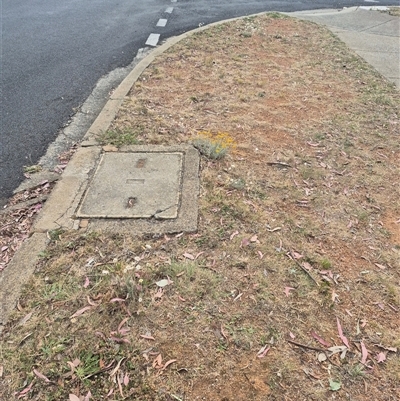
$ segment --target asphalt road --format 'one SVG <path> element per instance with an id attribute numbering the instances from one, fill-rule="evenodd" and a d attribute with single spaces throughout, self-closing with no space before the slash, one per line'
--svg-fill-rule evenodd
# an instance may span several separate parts
<path id="1" fill-rule="evenodd" d="M 93 0 L 89 1 L 75 0 L 2 0 L 1 20 L 2 26 L 1 46 L 0 129 L 0 207 L 23 179 L 23 166 L 36 164 L 47 148 L 90 94 L 99 79 L 116 68 L 129 65 L 139 49 L 143 47 L 150 33 L 159 33 L 163 39 L 215 21 L 265 11 L 293 11 L 361 5 L 396 5 L 396 1 L 347 1 L 343 2 L 315 0 L 292 1 L 242 0 L 134 0 Z M 169 18 L 166 27 L 155 27 L 159 18 Z M 166 13 L 167 7 L 173 7 L 172 13 Z"/>

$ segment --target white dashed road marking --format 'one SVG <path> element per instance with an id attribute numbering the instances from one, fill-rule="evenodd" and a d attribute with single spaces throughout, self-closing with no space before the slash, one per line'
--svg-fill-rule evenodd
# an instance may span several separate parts
<path id="1" fill-rule="evenodd" d="M 159 40 L 160 36 L 160 34 L 151 33 L 148 38 L 145 44 L 151 46 L 156 46 Z"/>
<path id="2" fill-rule="evenodd" d="M 146 45 L 156 47 L 160 38 L 160 34 L 152 33 L 151 33 L 148 38 L 145 44 Z M 168 20 L 164 18 L 160 18 L 157 23 L 155 27 L 165 27 L 168 21 Z M 165 13 L 172 14 L 174 8 L 172 7 L 167 7 L 165 11 Z M 176 0 L 171 0 L 172 3 L 176 3 L 178 1 Z"/>
<path id="3" fill-rule="evenodd" d="M 167 23 L 167 19 L 159 19 L 159 21 L 158 21 L 156 26 L 159 27 L 165 27 Z"/>

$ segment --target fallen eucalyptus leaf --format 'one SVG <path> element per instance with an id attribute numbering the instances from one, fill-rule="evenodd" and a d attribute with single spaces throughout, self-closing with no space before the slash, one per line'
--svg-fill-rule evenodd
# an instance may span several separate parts
<path id="1" fill-rule="evenodd" d="M 258 351 L 257 356 L 258 358 L 262 358 L 266 356 L 265 355 L 269 352 L 270 348 L 270 347 L 266 345 L 264 346 Z"/>
<path id="2" fill-rule="evenodd" d="M 380 352 L 377 356 L 376 358 L 378 363 L 381 363 L 385 361 L 386 359 L 386 354 L 384 352 Z"/>
<path id="3" fill-rule="evenodd" d="M 70 319 L 77 317 L 81 315 L 92 308 L 91 306 L 87 306 L 85 307 L 81 309 L 80 309 L 74 313 L 74 314 L 70 316 Z"/>
<path id="4" fill-rule="evenodd" d="M 331 392 L 332 391 L 338 391 L 341 387 L 341 383 L 337 381 L 335 381 L 331 379 L 329 379 L 329 384 Z"/>
<path id="5" fill-rule="evenodd" d="M 170 284 L 171 282 L 172 281 L 165 279 L 163 279 L 157 282 L 156 283 L 157 286 L 162 288 Z"/>
<path id="6" fill-rule="evenodd" d="M 338 318 L 337 319 L 337 325 L 339 336 L 341 339 L 344 345 L 346 345 L 346 347 L 350 349 L 350 346 L 347 337 L 344 336 L 343 332 L 342 327 Z"/>
<path id="7" fill-rule="evenodd" d="M 368 351 L 363 341 L 360 342 L 362 352 L 362 356 L 361 363 L 364 364 L 366 363 L 368 356 Z"/>
<path id="8" fill-rule="evenodd" d="M 184 253 L 183 256 L 188 259 L 193 260 L 196 258 L 191 254 L 189 253 Z"/>
<path id="9" fill-rule="evenodd" d="M 333 347 L 329 347 L 328 349 L 331 353 L 331 355 L 338 353 L 340 353 L 348 349 L 347 348 L 346 346 L 331 346 Z"/>

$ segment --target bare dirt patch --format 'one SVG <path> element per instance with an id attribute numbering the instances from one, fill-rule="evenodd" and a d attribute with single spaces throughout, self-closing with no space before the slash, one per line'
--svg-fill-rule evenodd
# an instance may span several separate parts
<path id="1" fill-rule="evenodd" d="M 400 378 L 398 321 L 400 305 L 399 247 L 400 189 L 399 93 L 327 30 L 313 24 L 272 15 L 223 24 L 193 35 L 167 51 L 148 68 L 133 87 L 111 128 L 115 132 L 133 132 L 140 143 L 171 144 L 190 142 L 201 131 L 228 132 L 238 147 L 222 160 L 201 159 L 200 219 L 198 232 L 141 237 L 92 233 L 52 233 L 53 240 L 1 338 L 3 393 L 9 396 L 26 394 L 26 399 L 66 400 L 69 394 L 93 399 L 184 400 L 397 400 L 400 396 L 398 385 Z"/>

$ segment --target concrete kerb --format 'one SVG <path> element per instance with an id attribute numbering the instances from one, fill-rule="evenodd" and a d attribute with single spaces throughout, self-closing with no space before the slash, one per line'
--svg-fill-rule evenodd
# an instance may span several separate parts
<path id="1" fill-rule="evenodd" d="M 19 299 L 22 287 L 27 283 L 31 275 L 34 273 L 35 267 L 40 258 L 40 252 L 45 250 L 49 240 L 46 233 L 35 233 L 24 242 L 7 267 L 0 276 L 0 304 L 1 308 L 0 321 L 0 333 L 2 332 L 10 314 L 14 309 Z"/>

